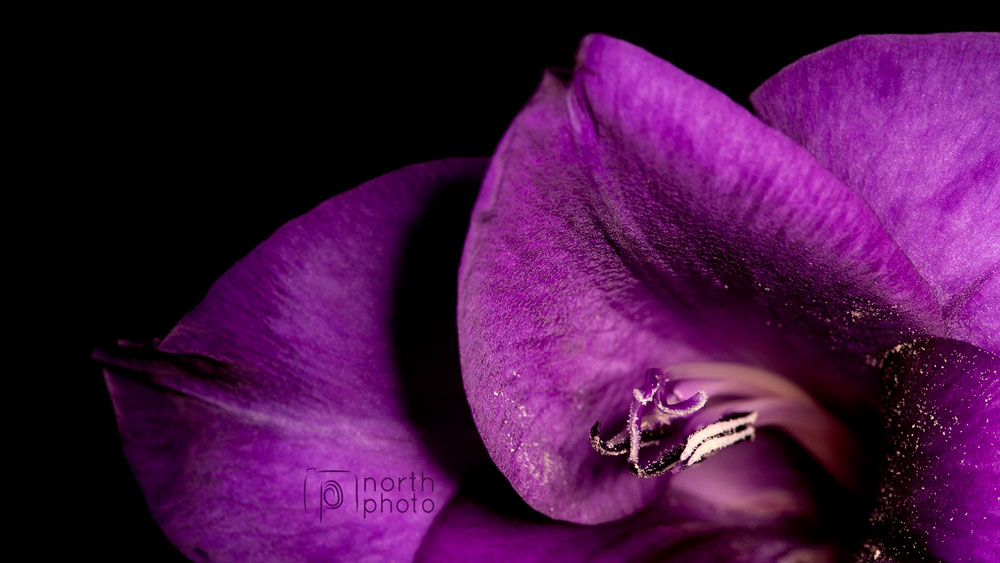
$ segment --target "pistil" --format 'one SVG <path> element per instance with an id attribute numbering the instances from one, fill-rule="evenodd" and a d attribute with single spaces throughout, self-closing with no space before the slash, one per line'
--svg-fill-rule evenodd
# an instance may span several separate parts
<path id="1" fill-rule="evenodd" d="M 590 441 L 595 450 L 604 455 L 621 455 L 628 452 L 628 466 L 633 473 L 641 477 L 653 477 L 692 466 L 717 452 L 738 442 L 753 439 L 755 432 L 756 412 L 731 413 L 679 440 L 673 421 L 685 418 L 701 410 L 708 402 L 708 394 L 701 390 L 686 398 L 677 392 L 676 384 L 659 369 L 648 369 L 644 375 L 642 384 L 633 390 L 633 395 L 625 428 L 609 440 L 602 439 L 600 423 L 595 423 L 591 430 Z M 663 448 L 654 460 L 646 464 L 640 462 L 640 452 L 642 448 L 659 444 L 665 441 L 674 443 Z"/>

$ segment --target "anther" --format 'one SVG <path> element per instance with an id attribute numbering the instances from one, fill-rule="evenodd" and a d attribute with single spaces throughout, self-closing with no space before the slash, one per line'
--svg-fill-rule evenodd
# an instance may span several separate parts
<path id="1" fill-rule="evenodd" d="M 672 471 L 676 472 L 700 462 L 717 452 L 736 443 L 754 439 L 756 412 L 730 414 L 684 437 L 682 444 L 677 443 L 679 437 L 670 421 L 689 416 L 702 409 L 708 403 L 708 396 L 703 390 L 685 398 L 676 392 L 676 385 L 658 369 L 648 369 L 644 375 L 642 386 L 634 389 L 625 428 L 609 440 L 602 439 L 599 421 L 591 428 L 590 441 L 593 448 L 603 455 L 622 455 L 628 453 L 628 468 L 639 477 L 653 477 Z M 640 463 L 640 449 L 672 439 L 674 445 L 667 445 L 654 460 L 645 464 Z M 655 407 L 647 416 L 650 404 Z"/>

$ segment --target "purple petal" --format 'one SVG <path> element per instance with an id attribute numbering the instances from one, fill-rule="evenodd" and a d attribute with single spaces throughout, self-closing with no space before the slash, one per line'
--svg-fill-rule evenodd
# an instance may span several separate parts
<path id="1" fill-rule="evenodd" d="M 996 561 L 1000 556 L 1000 379 L 1000 356 L 963 342 L 942 339 L 918 342 L 895 350 L 885 362 L 886 382 L 889 392 L 885 407 L 888 438 L 880 498 L 872 519 L 877 536 L 869 545 L 869 556 L 876 550 L 897 560 L 926 560 L 935 557 L 948 561 Z"/>
<path id="2" fill-rule="evenodd" d="M 846 529 L 842 523 L 818 521 L 818 506 L 830 500 L 816 497 L 821 488 L 793 468 L 802 465 L 801 455 L 778 435 L 762 436 L 757 451 L 732 449 L 702 464 L 717 477 L 731 477 L 725 467 L 740 462 L 748 469 L 732 479 L 720 479 L 712 489 L 691 488 L 678 477 L 678 482 L 656 505 L 623 520 L 592 526 L 553 521 L 529 509 L 500 476 L 477 475 L 473 486 L 463 486 L 428 532 L 417 556 L 418 561 L 463 561 L 496 560 L 533 561 L 749 561 L 835 561 L 842 538 L 830 534 Z M 766 455 L 773 463 L 761 463 L 760 455 Z"/>
<path id="3" fill-rule="evenodd" d="M 321 560 L 369 558 L 408 559 L 435 515 L 421 511 L 404 518 L 356 513 L 355 477 L 428 477 L 433 480 L 432 501 L 443 507 L 470 463 L 481 455 L 461 387 L 454 325 L 455 275 L 468 216 L 486 161 L 451 160 L 412 166 L 384 176 L 331 199 L 283 227 L 215 282 L 203 302 L 183 319 L 156 348 L 123 346 L 96 354 L 107 365 L 106 375 L 125 449 L 153 515 L 168 536 L 189 558 L 218 560 Z M 343 504 L 319 519 L 321 480 L 339 481 Z"/>
<path id="4" fill-rule="evenodd" d="M 1000 353 L 1000 152 L 1000 33 L 964 33 L 922 36 L 881 36 L 859 37 L 828 48 L 795 62 L 762 85 L 752 96 L 754 106 L 764 119 L 801 144 L 868 202 L 886 228 L 934 290 L 947 316 L 950 335 Z"/>
<path id="5" fill-rule="evenodd" d="M 630 515 L 656 499 L 666 479 L 636 480 L 613 458 L 595 455 L 586 441 L 595 420 L 620 429 L 632 390 L 641 384 L 644 370 L 703 360 L 737 362 L 766 368 L 795 381 L 836 411 L 860 412 L 855 399 L 866 391 L 877 397 L 877 379 L 863 376 L 865 358 L 920 334 L 942 332 L 941 315 L 929 289 L 865 203 L 806 152 L 717 91 L 637 47 L 601 35 L 583 41 L 572 77 L 550 73 L 505 135 L 492 162 L 475 209 L 460 272 L 459 322 L 463 375 L 473 415 L 493 460 L 531 507 L 555 518 L 594 524 Z"/>

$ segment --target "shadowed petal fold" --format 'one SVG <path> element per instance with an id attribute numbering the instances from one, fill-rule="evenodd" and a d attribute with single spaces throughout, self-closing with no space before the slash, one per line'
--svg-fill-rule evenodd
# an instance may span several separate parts
<path id="1" fill-rule="evenodd" d="M 1000 86 L 1000 33 L 961 33 L 921 36 L 863 36 L 831 46 L 791 64 L 761 86 L 751 97 L 754 106 L 763 118 L 803 146 L 868 202 L 882 223 L 932 287 L 947 316 L 949 334 L 1000 354 Z"/>
<path id="2" fill-rule="evenodd" d="M 636 480 L 613 459 L 594 455 L 586 439 L 595 419 L 621 429 L 623 403 L 641 383 L 645 369 L 699 361 L 736 362 L 765 368 L 791 379 L 847 420 L 864 410 L 855 397 L 869 395 L 873 409 L 877 401 L 877 377 L 862 377 L 866 359 L 923 333 L 940 334 L 942 316 L 929 288 L 885 231 L 867 204 L 804 150 L 712 88 L 637 47 L 600 35 L 584 39 L 573 74 L 549 73 L 498 146 L 475 208 L 459 277 L 459 337 L 465 385 L 476 423 L 494 462 L 531 506 L 552 518 L 595 524 L 635 513 L 659 496 L 667 479 Z"/>
<path id="3" fill-rule="evenodd" d="M 419 513 L 373 522 L 354 512 L 353 476 L 397 477 L 423 473 L 433 479 L 433 501 L 443 506 L 470 464 L 482 456 L 461 388 L 454 323 L 455 277 L 468 215 L 486 162 L 482 159 L 442 161 L 402 168 L 335 197 L 283 227 L 234 266 L 212 286 L 205 299 L 160 342 L 143 346 L 122 345 L 94 353 L 106 366 L 106 381 L 115 407 L 124 448 L 156 521 L 184 554 L 196 560 L 323 560 L 406 559 L 412 556 L 434 514 Z M 330 513 L 321 521 L 310 493 L 320 494 L 319 476 L 309 471 L 343 470 L 344 511 Z"/>
<path id="4" fill-rule="evenodd" d="M 757 450 L 731 449 L 703 463 L 716 477 L 728 475 L 724 466 L 739 462 L 745 470 L 735 479 L 721 479 L 707 497 L 702 489 L 688 487 L 689 483 L 678 483 L 651 507 L 625 519 L 594 526 L 554 521 L 530 509 L 495 470 L 478 473 L 460 489 L 429 530 L 417 555 L 417 561 L 509 559 L 519 561 L 571 560 L 576 561 L 842 561 L 847 554 L 838 546 L 842 539 L 832 534 L 846 530 L 843 520 L 820 522 L 817 506 L 830 500 L 821 498 L 825 484 L 823 475 L 796 447 L 778 433 L 763 432 Z M 760 463 L 766 456 L 779 461 L 776 465 Z"/>

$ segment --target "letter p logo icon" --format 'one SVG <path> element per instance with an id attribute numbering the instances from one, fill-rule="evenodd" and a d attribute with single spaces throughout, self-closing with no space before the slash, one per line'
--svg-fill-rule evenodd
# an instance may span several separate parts
<path id="1" fill-rule="evenodd" d="M 355 513 L 358 509 L 358 488 L 357 477 L 353 472 L 346 470 L 319 470 L 310 467 L 306 472 L 303 484 L 303 504 L 305 512 L 317 511 L 321 522 L 323 521 L 324 513 L 341 508 L 349 496 L 349 488 L 346 492 L 342 483 L 346 486 L 353 477 L 354 483 Z"/>

